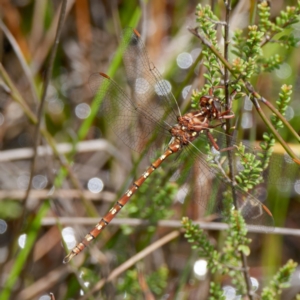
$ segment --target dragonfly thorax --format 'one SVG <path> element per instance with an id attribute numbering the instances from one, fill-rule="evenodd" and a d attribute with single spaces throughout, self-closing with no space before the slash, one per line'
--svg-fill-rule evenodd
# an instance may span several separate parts
<path id="1" fill-rule="evenodd" d="M 208 119 L 203 115 L 199 115 L 199 111 L 194 111 L 196 112 L 191 112 L 179 117 L 178 118 L 178 124 L 172 127 L 170 131 L 173 137 L 179 140 L 181 140 L 180 141 L 182 145 L 186 145 L 195 140 L 199 135 L 201 133 L 209 128 Z"/>
<path id="2" fill-rule="evenodd" d="M 189 131 L 194 131 L 199 132 L 209 127 L 209 119 L 205 113 L 199 113 L 199 111 L 195 111 L 186 114 L 180 117 L 178 117 L 178 124 L 182 126 L 182 127 L 186 127 L 186 130 Z"/>

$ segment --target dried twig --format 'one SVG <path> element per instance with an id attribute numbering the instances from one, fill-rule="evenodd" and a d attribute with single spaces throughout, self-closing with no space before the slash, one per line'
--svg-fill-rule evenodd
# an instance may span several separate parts
<path id="1" fill-rule="evenodd" d="M 6 26 L 2 21 L 0 18 L 0 27 L 3 32 L 10 43 L 15 52 L 17 57 L 29 83 L 33 99 L 36 104 L 38 103 L 38 98 L 37 94 L 33 80 L 30 69 L 28 66 L 21 50 L 13 35 L 10 32 Z"/>
<path id="2" fill-rule="evenodd" d="M 41 100 L 37 116 L 37 123 L 35 127 L 34 138 L 33 136 L 34 145 L 33 149 L 34 153 L 31 166 L 30 177 L 27 192 L 24 198 L 24 207 L 25 207 L 31 188 L 32 181 L 33 179 L 36 160 L 37 154 L 37 148 L 39 143 L 41 122 L 43 122 L 43 118 L 44 106 L 48 87 L 52 73 L 53 65 L 58 45 L 63 25 L 66 9 L 67 0 L 63 0 L 60 13 L 59 21 L 57 27 L 56 35 L 54 44 L 50 55 L 49 64 L 46 73 L 44 86 Z"/>
<path id="3" fill-rule="evenodd" d="M 63 225 L 86 225 L 88 226 L 93 225 L 99 221 L 99 218 L 74 217 L 65 217 L 59 218 L 49 217 L 45 217 L 42 221 L 42 226 L 50 226 L 54 225 L 59 221 Z M 150 224 L 147 220 L 131 218 L 116 218 L 111 221 L 111 225 L 119 226 L 124 224 L 132 226 L 146 226 Z M 193 224 L 199 225 L 201 229 L 210 230 L 214 230 L 221 231 L 226 230 L 229 228 L 228 224 L 224 223 L 215 222 L 193 221 Z M 274 235 L 281 235 L 300 236 L 300 229 L 289 228 L 279 227 L 275 227 L 273 231 L 268 233 Z M 158 227 L 179 228 L 183 227 L 181 221 L 175 220 L 162 220 L 156 223 Z M 263 228 L 258 228 L 260 227 L 250 225 L 246 225 L 247 231 L 253 233 L 266 234 Z"/>
<path id="4" fill-rule="evenodd" d="M 107 191 L 96 194 L 86 190 L 79 190 L 73 189 L 71 190 L 55 189 L 54 192 L 47 190 L 32 190 L 30 194 L 30 199 L 46 200 L 49 196 L 53 197 L 64 198 L 81 199 L 81 195 L 90 200 L 96 201 L 102 200 L 100 201 L 110 202 L 114 201 L 115 197 L 115 193 L 109 192 Z M 0 190 L 0 199 L 9 199 L 20 200 L 24 199 L 24 194 L 25 196 L 26 191 L 18 190 Z"/>
<path id="5" fill-rule="evenodd" d="M 179 236 L 180 235 L 180 231 L 175 230 L 177 231 L 173 231 L 144 249 L 129 259 L 111 272 L 107 279 L 103 279 L 98 282 L 92 290 L 83 297 L 79 298 L 81 300 L 87 299 L 94 293 L 101 289 L 105 284 L 106 283 L 111 281 L 116 278 L 122 273 L 128 269 L 140 260 L 147 256 L 153 252 L 157 249 L 168 243 Z"/>

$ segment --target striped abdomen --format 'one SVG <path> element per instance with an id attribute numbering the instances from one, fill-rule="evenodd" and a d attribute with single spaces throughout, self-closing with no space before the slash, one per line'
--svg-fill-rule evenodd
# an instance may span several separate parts
<path id="1" fill-rule="evenodd" d="M 100 221 L 84 238 L 81 242 L 76 245 L 68 255 L 64 258 L 63 262 L 67 263 L 74 257 L 84 250 L 85 247 L 102 232 L 102 231 L 111 221 L 129 200 L 132 196 L 144 182 L 152 173 L 156 169 L 157 169 L 166 158 L 172 154 L 179 151 L 181 147 L 180 141 L 176 139 L 173 143 L 171 143 L 166 151 L 154 162 L 150 166 L 132 185 L 126 192 L 114 205 L 104 217 Z"/>

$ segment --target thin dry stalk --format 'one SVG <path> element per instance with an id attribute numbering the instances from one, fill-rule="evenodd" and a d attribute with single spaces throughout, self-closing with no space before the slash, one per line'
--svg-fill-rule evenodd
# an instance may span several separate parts
<path id="1" fill-rule="evenodd" d="M 2 21 L 0 18 L 0 27 L 3 32 L 13 48 L 16 55 L 25 74 L 29 84 L 34 102 L 37 104 L 38 102 L 38 98 L 33 80 L 33 77 L 32 77 L 30 68 L 29 68 L 25 58 L 17 42 L 6 26 Z"/>
<path id="2" fill-rule="evenodd" d="M 87 299 L 93 294 L 101 289 L 105 284 L 105 283 L 110 282 L 116 278 L 122 273 L 131 267 L 139 261 L 153 252 L 157 249 L 168 243 L 179 236 L 180 235 L 180 231 L 175 230 L 177 231 L 173 231 L 162 238 L 158 240 L 149 246 L 132 257 L 124 263 L 122 264 L 111 272 L 107 279 L 103 279 L 98 282 L 92 290 L 83 297 L 82 297 L 78 299 L 83 300 Z"/>
<path id="3" fill-rule="evenodd" d="M 55 38 L 55 33 L 57 29 L 57 26 L 59 18 L 59 13 L 56 13 L 51 24 L 49 29 L 44 35 L 44 39 L 39 44 L 37 49 L 33 55 L 34 59 L 31 66 L 32 71 L 34 75 L 40 70 L 54 42 Z M 75 2 L 75 0 L 69 0 L 67 1 L 66 14 L 68 14 L 69 13 Z"/>
<path id="4" fill-rule="evenodd" d="M 56 54 L 63 25 L 65 16 L 67 0 L 63 0 L 60 12 L 59 22 L 58 22 L 54 45 L 53 45 L 50 56 L 49 64 L 46 73 L 44 86 L 41 100 L 38 111 L 37 118 L 37 123 L 35 127 L 35 131 L 33 141 L 34 141 L 34 145 L 33 149 L 34 153 L 31 166 L 30 177 L 27 192 L 24 199 L 24 207 L 25 207 L 29 195 L 34 174 L 36 160 L 37 154 L 37 148 L 39 143 L 40 135 L 40 128 L 43 121 L 43 117 L 45 101 L 50 80 L 52 73 L 53 65 Z"/>
<path id="5" fill-rule="evenodd" d="M 99 221 L 99 218 L 73 217 L 63 217 L 59 218 L 49 217 L 45 217 L 42 221 L 42 226 L 53 226 L 58 222 L 63 225 L 86 225 L 88 226 L 93 225 Z M 132 218 L 116 218 L 112 220 L 110 224 L 117 226 L 123 225 L 138 226 L 146 226 L 150 224 L 147 220 Z M 199 225 L 201 229 L 208 230 L 224 231 L 229 228 L 228 224 L 224 223 L 209 222 L 201 221 L 193 221 L 194 224 Z M 267 233 L 274 235 L 281 235 L 300 236 L 300 229 L 280 227 L 275 227 L 272 233 Z M 181 228 L 183 224 L 178 220 L 162 220 L 156 223 L 158 227 Z M 263 228 L 260 228 L 256 226 L 248 225 L 246 227 L 248 232 L 253 233 L 266 234 Z"/>

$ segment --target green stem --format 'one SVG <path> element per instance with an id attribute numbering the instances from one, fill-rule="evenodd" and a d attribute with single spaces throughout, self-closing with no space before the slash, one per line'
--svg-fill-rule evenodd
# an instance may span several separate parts
<path id="1" fill-rule="evenodd" d="M 249 92 L 254 96 L 250 98 L 259 114 L 264 122 L 273 134 L 278 141 L 286 151 L 293 159 L 296 163 L 300 164 L 300 160 L 292 150 L 282 138 L 274 127 L 269 121 L 258 104 L 257 100 L 261 101 L 269 107 L 276 116 L 281 119 L 276 109 L 272 110 L 272 109 L 267 103 L 268 101 L 262 99 L 262 97 L 255 91 L 253 87 L 248 81 L 244 81 L 233 71 L 232 67 L 229 63 L 223 56 L 210 42 L 205 36 L 196 29 L 189 28 L 189 31 L 201 40 L 220 60 L 228 70 L 232 74 L 234 78 L 239 79 L 242 83 L 247 92 Z M 288 129 L 291 130 L 292 126 L 288 126 Z M 292 130 L 293 136 L 296 131 Z M 297 134 L 296 134 L 297 141 L 299 138 Z M 284 124 L 288 123 L 285 120 Z"/>
<path id="2" fill-rule="evenodd" d="M 297 140 L 300 144 L 300 137 L 293 127 L 291 125 L 279 111 L 267 100 L 263 97 L 259 96 L 261 97 L 257 100 L 259 100 L 267 106 L 282 122 L 291 132 L 293 135 Z"/>
<path id="3" fill-rule="evenodd" d="M 83 140 L 86 136 L 98 112 L 99 108 L 99 97 L 96 96 L 91 104 L 91 113 L 88 118 L 85 119 L 81 125 L 78 131 L 78 141 Z M 115 74 L 119 67 L 121 63 L 122 59 L 122 49 L 119 47 L 117 50 L 115 55 L 113 59 L 107 72 L 107 73 L 111 78 Z M 141 10 L 138 6 L 135 11 L 133 13 L 129 26 L 134 27 L 136 26 L 140 18 L 141 14 Z"/>
<path id="4" fill-rule="evenodd" d="M 257 111 L 264 122 L 270 130 L 274 135 L 278 141 L 289 155 L 291 156 L 296 163 L 300 164 L 300 162 L 299 160 L 292 150 L 288 145 L 278 133 L 266 116 L 262 110 L 258 102 L 257 101 L 258 99 L 253 95 L 252 101 Z"/>
<path id="5" fill-rule="evenodd" d="M 15 284 L 18 279 L 32 249 L 40 228 L 41 228 L 41 223 L 42 219 L 50 208 L 48 201 L 45 201 L 39 209 L 38 213 L 30 224 L 26 237 L 26 240 L 24 248 L 20 250 L 15 260 L 9 275 L 3 287 L 0 295 L 0 299 L 5 300 L 9 299 Z"/>

